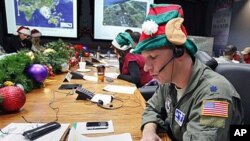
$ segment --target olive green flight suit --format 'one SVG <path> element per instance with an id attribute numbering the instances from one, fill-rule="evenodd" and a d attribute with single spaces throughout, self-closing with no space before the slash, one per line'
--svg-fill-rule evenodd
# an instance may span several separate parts
<path id="1" fill-rule="evenodd" d="M 141 130 L 146 123 L 153 122 L 162 128 L 167 129 L 165 125 L 169 125 L 174 138 L 179 141 L 229 141 L 230 133 L 229 135 L 230 124 L 243 124 L 243 110 L 241 100 L 239 95 L 234 88 L 231 83 L 222 76 L 200 62 L 199 60 L 195 59 L 192 75 L 184 95 L 183 95 L 177 103 L 177 93 L 174 84 L 168 84 L 160 85 L 151 99 L 147 102 L 147 106 L 143 114 Z M 212 107 L 212 111 L 208 109 Z"/>

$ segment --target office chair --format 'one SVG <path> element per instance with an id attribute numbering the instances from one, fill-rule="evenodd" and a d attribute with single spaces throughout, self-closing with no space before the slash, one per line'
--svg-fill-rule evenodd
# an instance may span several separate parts
<path id="1" fill-rule="evenodd" d="M 195 55 L 196 59 L 197 58 L 203 63 L 209 67 L 213 70 L 216 70 L 214 69 L 218 66 L 218 62 L 212 57 L 207 53 L 204 51 L 199 50 Z"/>
<path id="2" fill-rule="evenodd" d="M 197 58 L 202 62 L 218 73 L 222 75 L 232 83 L 236 90 L 239 94 L 241 98 L 243 106 L 244 112 L 244 123 L 246 124 L 250 124 L 250 99 L 250 65 L 246 64 L 230 63 L 220 63 L 218 64 L 216 60 L 212 57 L 207 54 L 207 53 L 202 51 L 198 51 L 196 55 Z"/>
<path id="3" fill-rule="evenodd" d="M 227 63 L 221 63 L 216 67 L 215 71 L 219 73 L 229 80 L 235 88 L 236 90 L 239 94 L 241 98 L 243 106 L 244 112 L 244 124 L 250 124 L 250 66 L 249 64 L 245 64 Z"/>

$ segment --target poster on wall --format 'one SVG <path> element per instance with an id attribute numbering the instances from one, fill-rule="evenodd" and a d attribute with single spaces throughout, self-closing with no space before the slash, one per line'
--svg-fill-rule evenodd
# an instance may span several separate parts
<path id="1" fill-rule="evenodd" d="M 232 5 L 232 1 L 230 0 L 219 0 L 218 2 L 217 0 L 216 10 L 214 14 L 213 15 L 212 27 L 211 34 L 214 38 L 214 52 L 215 56 L 219 56 L 223 55 L 223 51 L 225 46 L 228 44 L 228 40 L 230 28 L 231 16 L 232 8 L 231 10 Z"/>
<path id="2" fill-rule="evenodd" d="M 77 0 L 5 0 L 5 10 L 6 15 L 7 29 L 8 34 L 17 34 L 16 31 L 18 27 L 22 26 L 26 26 L 31 29 L 37 29 L 42 32 L 42 36 L 61 37 L 77 38 Z"/>
<path id="3" fill-rule="evenodd" d="M 94 38 L 96 39 L 113 40 L 118 33 L 121 32 L 125 31 L 127 29 L 132 29 L 130 30 L 141 32 L 141 26 L 144 21 L 149 9 L 150 4 L 152 4 L 154 0 L 95 0 L 95 4 L 94 25 Z"/>
<path id="4" fill-rule="evenodd" d="M 220 9 L 222 10 L 218 10 L 215 14 L 214 12 L 212 24 L 212 35 L 214 38 L 214 43 L 215 45 L 224 46 L 227 44 L 229 33 L 230 28 L 231 14 L 231 10 L 229 9 Z"/>

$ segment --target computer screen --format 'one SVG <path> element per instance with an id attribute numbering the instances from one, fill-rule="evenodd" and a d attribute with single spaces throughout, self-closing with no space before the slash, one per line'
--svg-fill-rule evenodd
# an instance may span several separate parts
<path id="1" fill-rule="evenodd" d="M 132 29 L 130 30 L 141 32 L 141 26 L 144 21 L 147 14 L 148 13 L 150 4 L 153 3 L 153 0 L 95 0 L 95 4 L 94 23 L 94 38 L 97 39 L 109 40 L 113 40 L 118 33 L 121 32 L 125 31 L 127 29 Z"/>
<path id="2" fill-rule="evenodd" d="M 77 0 L 5 0 L 5 6 L 7 33 L 10 34 L 17 34 L 16 31 L 20 26 L 28 26 L 31 30 L 35 29 L 39 30 L 42 34 L 42 36 L 61 37 L 73 38 L 77 38 Z"/>

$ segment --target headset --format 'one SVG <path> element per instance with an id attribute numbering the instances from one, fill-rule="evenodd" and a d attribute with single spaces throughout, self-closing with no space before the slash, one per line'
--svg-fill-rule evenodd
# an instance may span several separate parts
<path id="1" fill-rule="evenodd" d="M 181 57 L 184 53 L 185 51 L 183 46 L 179 46 L 175 45 L 175 47 L 173 49 L 173 56 L 163 65 L 159 71 L 160 72 L 175 58 Z"/>
<path id="2" fill-rule="evenodd" d="M 175 46 L 173 50 L 173 56 L 177 58 L 182 56 L 184 53 L 184 47 L 182 46 Z"/>
<path id="3" fill-rule="evenodd" d="M 112 100 L 110 101 L 116 100 L 120 102 L 121 102 L 121 104 L 117 106 L 113 106 L 113 104 L 111 103 L 106 105 L 102 105 L 104 104 L 103 100 L 98 100 L 97 105 L 98 107 L 108 110 L 113 110 L 118 109 L 122 107 L 123 107 L 123 101 L 120 99 L 112 97 Z"/>

